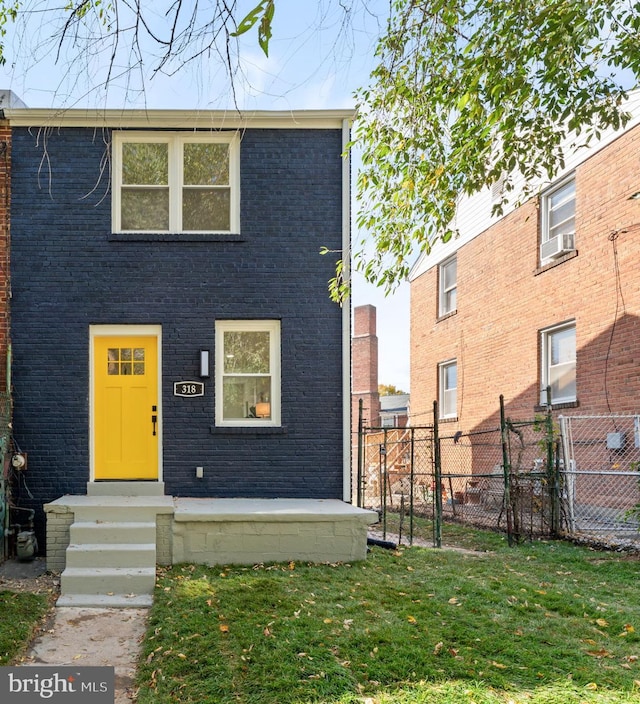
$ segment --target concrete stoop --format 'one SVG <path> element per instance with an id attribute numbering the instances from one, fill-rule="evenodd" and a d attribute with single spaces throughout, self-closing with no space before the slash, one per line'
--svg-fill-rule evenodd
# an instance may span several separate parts
<path id="1" fill-rule="evenodd" d="M 250 499 L 190 498 L 165 496 L 162 483 L 130 482 L 88 483 L 86 495 L 66 495 L 44 506 L 47 517 L 47 567 L 61 573 L 61 593 L 57 606 L 97 607 L 144 607 L 151 606 L 156 578 L 156 564 L 165 565 L 187 562 L 210 565 L 239 564 L 249 565 L 267 562 L 347 562 L 366 559 L 368 526 L 378 520 L 377 514 L 334 499 Z"/>
<path id="2" fill-rule="evenodd" d="M 120 483 L 107 483 L 102 485 L 88 484 L 89 493 L 74 509 L 74 520 L 69 529 L 69 544 L 66 550 L 66 565 L 60 580 L 61 593 L 56 606 L 100 607 L 147 607 L 151 605 L 156 576 L 156 519 L 159 507 L 164 507 L 164 497 L 154 494 L 142 495 L 145 483 L 129 483 L 124 490 Z"/>

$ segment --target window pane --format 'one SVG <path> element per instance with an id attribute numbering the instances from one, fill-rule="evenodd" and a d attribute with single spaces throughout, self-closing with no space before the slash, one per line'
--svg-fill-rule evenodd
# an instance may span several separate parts
<path id="1" fill-rule="evenodd" d="M 164 143 L 135 143 L 127 142 L 122 145 L 123 166 L 122 171 L 122 183 L 126 185 L 168 185 L 168 145 Z"/>
<path id="2" fill-rule="evenodd" d="M 454 288 L 445 294 L 443 302 L 443 313 L 447 313 L 455 310 L 457 306 L 456 300 L 457 298 L 457 290 L 458 289 Z"/>
<path id="3" fill-rule="evenodd" d="M 224 373 L 263 374 L 270 372 L 270 333 L 266 331 L 225 331 L 224 336 Z"/>
<path id="4" fill-rule="evenodd" d="M 184 148 L 184 185 L 229 185 L 229 160 L 228 153 L 229 149 L 227 144 L 203 144 L 185 143 Z"/>
<path id="5" fill-rule="evenodd" d="M 440 417 L 452 417 L 456 415 L 457 411 L 457 362 L 440 366 L 440 390 L 441 394 L 440 403 Z"/>
<path id="6" fill-rule="evenodd" d="M 547 219 L 546 230 L 543 234 L 543 242 L 555 236 L 561 234 L 575 233 L 575 181 L 572 180 L 546 197 L 546 217 Z"/>
<path id="7" fill-rule="evenodd" d="M 546 402 L 546 386 L 551 386 L 551 402 L 564 402 L 576 400 L 576 328 L 572 326 L 567 328 L 546 332 L 546 367 L 545 372 L 546 378 L 542 379 L 541 400 L 542 404 Z"/>
<path id="8" fill-rule="evenodd" d="M 575 328 L 568 328 L 563 330 L 558 331 L 551 334 L 551 352 L 550 357 L 551 365 L 563 364 L 569 362 L 575 362 L 576 354 L 576 349 Z"/>
<path id="9" fill-rule="evenodd" d="M 455 388 L 454 390 L 445 392 L 443 402 L 443 416 L 456 416 L 457 407 L 457 394 Z"/>
<path id="10" fill-rule="evenodd" d="M 575 363 L 569 363 L 556 366 L 550 369 L 549 385 L 551 386 L 551 393 L 552 401 L 565 400 L 574 400 L 576 397 L 576 372 Z"/>
<path id="11" fill-rule="evenodd" d="M 556 209 L 562 202 L 575 199 L 575 181 L 571 180 L 567 184 L 550 194 L 548 198 L 549 204 L 549 208 L 552 210 Z"/>
<path id="12" fill-rule="evenodd" d="M 130 230 L 143 231 L 147 230 L 154 231 L 158 230 L 169 231 L 169 189 L 126 189 L 122 188 L 122 196 L 121 225 L 122 230 Z"/>
<path id="13" fill-rule="evenodd" d="M 271 377 L 267 376 L 263 377 L 241 377 L 229 376 L 223 378 L 223 420 L 259 418 L 263 420 L 270 418 L 271 413 L 270 394 Z"/>
<path id="14" fill-rule="evenodd" d="M 183 193 L 183 230 L 190 231 L 230 231 L 230 189 L 190 189 L 184 188 Z"/>
<path id="15" fill-rule="evenodd" d="M 445 375 L 445 390 L 449 390 L 457 388 L 457 364 L 447 365 L 444 369 Z"/>
<path id="16" fill-rule="evenodd" d="M 457 272 L 457 261 L 458 260 L 454 259 L 443 266 L 443 276 L 444 290 L 447 290 L 455 286 L 456 286 Z"/>

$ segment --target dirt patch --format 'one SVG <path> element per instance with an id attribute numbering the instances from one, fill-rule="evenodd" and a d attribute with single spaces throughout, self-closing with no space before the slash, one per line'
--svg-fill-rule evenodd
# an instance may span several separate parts
<path id="1" fill-rule="evenodd" d="M 16 560 L 8 560 L 0 565 L 0 590 L 4 590 L 16 592 L 27 592 L 46 595 L 53 606 L 60 592 L 60 580 L 59 575 L 47 572 L 44 558 L 37 558 L 28 562 L 20 562 Z"/>

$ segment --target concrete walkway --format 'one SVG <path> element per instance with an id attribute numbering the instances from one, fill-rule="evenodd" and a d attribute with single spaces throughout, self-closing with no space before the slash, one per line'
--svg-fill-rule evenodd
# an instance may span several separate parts
<path id="1" fill-rule="evenodd" d="M 54 609 L 52 622 L 47 630 L 34 641 L 22 665 L 91 666 L 113 666 L 115 670 L 115 704 L 128 704 L 134 700 L 136 664 L 140 653 L 141 641 L 146 630 L 147 609 L 111 609 L 59 607 Z"/>
<path id="2" fill-rule="evenodd" d="M 63 666 L 112 666 L 115 670 L 115 704 L 129 704 L 134 700 L 136 667 L 147 622 L 148 609 L 125 608 L 124 609 L 59 607 L 51 609 L 50 620 L 28 650 L 20 666 L 40 665 Z M 39 558 L 30 562 L 6 561 L 0 565 L 0 589 L 7 588 L 23 591 L 32 590 L 42 593 L 54 590 L 55 580 L 45 574 L 46 568 L 45 561 Z"/>

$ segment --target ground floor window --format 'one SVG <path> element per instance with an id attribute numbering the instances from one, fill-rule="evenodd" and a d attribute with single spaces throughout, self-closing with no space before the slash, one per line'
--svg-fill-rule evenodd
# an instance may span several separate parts
<path id="1" fill-rule="evenodd" d="M 457 360 L 453 360 L 439 364 L 439 417 L 443 419 L 448 418 L 455 418 L 457 415 Z"/>
<path id="2" fill-rule="evenodd" d="M 561 325 L 552 327 L 541 331 L 541 403 L 545 404 L 547 400 L 546 388 L 551 387 L 551 403 L 568 403 L 577 401 L 576 390 L 576 330 L 575 321 Z"/>
<path id="3" fill-rule="evenodd" d="M 216 359 L 215 370 L 216 392 L 216 426 L 280 426 L 280 322 L 272 320 L 252 320 L 236 321 L 216 321 Z"/>

